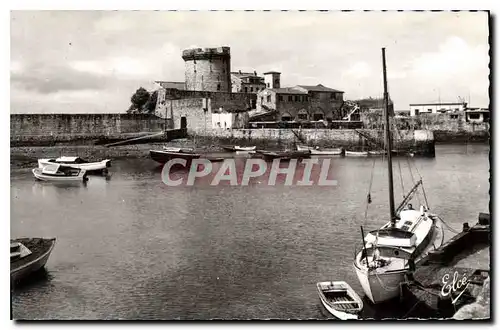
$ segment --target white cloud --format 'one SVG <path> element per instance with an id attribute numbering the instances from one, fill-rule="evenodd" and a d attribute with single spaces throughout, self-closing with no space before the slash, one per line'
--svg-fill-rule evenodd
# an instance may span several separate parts
<path id="1" fill-rule="evenodd" d="M 449 38 L 443 43 L 439 47 L 438 51 L 434 52 L 424 53 L 413 61 L 413 73 L 419 76 L 432 76 L 438 78 L 449 74 L 454 75 L 472 71 L 479 69 L 487 69 L 489 59 L 487 47 L 481 45 L 472 47 L 461 38 L 454 36 Z"/>
<path id="2" fill-rule="evenodd" d="M 348 69 L 343 72 L 343 76 L 353 79 L 358 79 L 365 78 L 371 75 L 372 74 L 372 70 L 368 63 L 361 61 L 362 62 L 357 62 L 351 65 Z"/>

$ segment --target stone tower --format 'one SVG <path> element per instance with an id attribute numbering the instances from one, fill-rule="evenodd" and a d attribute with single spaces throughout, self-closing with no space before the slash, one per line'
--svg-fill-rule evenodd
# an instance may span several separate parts
<path id="1" fill-rule="evenodd" d="M 280 88 L 280 77 L 281 73 L 279 72 L 274 71 L 270 71 L 264 73 L 266 88 L 272 88 L 270 89 L 276 88 Z"/>
<path id="2" fill-rule="evenodd" d="M 185 62 L 185 81 L 187 90 L 207 91 L 216 92 L 231 92 L 231 78 L 230 74 L 231 70 L 230 47 L 220 47 L 216 48 L 197 48 L 184 50 L 182 56 Z"/>

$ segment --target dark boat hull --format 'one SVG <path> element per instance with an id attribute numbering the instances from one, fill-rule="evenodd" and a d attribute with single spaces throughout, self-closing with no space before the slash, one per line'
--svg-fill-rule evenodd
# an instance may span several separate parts
<path id="1" fill-rule="evenodd" d="M 260 155 L 266 160 L 280 159 L 283 160 L 297 159 L 310 158 L 311 154 L 309 150 L 305 151 L 275 152 L 268 151 L 262 150 L 257 150 L 256 152 Z"/>
<path id="2" fill-rule="evenodd" d="M 21 243 L 29 249 L 32 253 L 26 257 L 11 261 L 11 268 L 10 273 L 11 281 L 16 282 L 24 280 L 37 271 L 44 267 L 54 247 L 56 239 L 54 238 L 49 239 L 39 238 L 21 238 L 19 239 L 11 240 L 11 242 L 17 242 Z"/>
<path id="3" fill-rule="evenodd" d="M 161 164 L 164 164 L 173 159 L 184 159 L 187 161 L 191 161 L 191 160 L 200 158 L 200 154 L 184 152 L 174 152 L 162 151 L 150 150 L 150 157 L 155 161 Z"/>

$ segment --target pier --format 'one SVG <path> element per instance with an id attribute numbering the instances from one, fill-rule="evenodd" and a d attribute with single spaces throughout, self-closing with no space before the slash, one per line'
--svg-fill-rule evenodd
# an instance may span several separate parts
<path id="1" fill-rule="evenodd" d="M 425 308 L 436 318 L 451 318 L 461 307 L 474 302 L 481 293 L 484 282 L 489 277 L 490 267 L 490 214 L 480 212 L 477 224 L 471 227 L 467 223 L 463 223 L 463 230 L 440 247 L 423 258 L 416 263 L 416 269 L 402 288 L 402 294 L 401 299 L 409 303 L 410 308 L 414 308 L 418 305 Z M 407 312 L 411 314 L 411 309 Z"/>

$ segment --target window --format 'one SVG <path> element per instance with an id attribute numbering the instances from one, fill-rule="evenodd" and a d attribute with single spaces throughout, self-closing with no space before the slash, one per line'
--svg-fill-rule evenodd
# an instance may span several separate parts
<path id="1" fill-rule="evenodd" d="M 321 113 L 315 113 L 313 116 L 313 120 L 316 121 L 322 120 L 324 119 L 324 115 Z"/>
<path id="2" fill-rule="evenodd" d="M 429 113 L 432 113 L 432 109 L 427 109 L 428 114 Z"/>
<path id="3" fill-rule="evenodd" d="M 279 81 L 277 78 L 274 82 L 276 86 L 279 85 Z"/>
<path id="4" fill-rule="evenodd" d="M 250 92 L 253 92 L 253 87 L 250 87 Z"/>
<path id="5" fill-rule="evenodd" d="M 299 96 L 296 95 L 295 98 L 295 102 L 298 102 L 299 100 Z"/>
<path id="6" fill-rule="evenodd" d="M 293 101 L 293 96 L 291 95 L 288 96 L 288 101 L 291 102 Z"/>
<path id="7" fill-rule="evenodd" d="M 456 108 L 453 110 L 458 111 L 459 111 L 459 108 Z"/>
<path id="8" fill-rule="evenodd" d="M 331 93 L 330 98 L 334 100 L 336 100 L 336 93 Z"/>
<path id="9" fill-rule="evenodd" d="M 450 118 L 453 119 L 458 119 L 458 114 L 450 114 Z"/>
<path id="10" fill-rule="evenodd" d="M 247 87 L 245 87 L 244 90 L 245 93 L 249 92 L 248 91 Z"/>
<path id="11" fill-rule="evenodd" d="M 298 119 L 301 120 L 307 120 L 308 118 L 308 117 L 307 113 L 299 113 L 298 115 Z"/>
<path id="12" fill-rule="evenodd" d="M 217 86 L 217 90 L 220 91 L 221 90 L 221 86 L 219 83 Z"/>
<path id="13" fill-rule="evenodd" d="M 288 114 L 284 114 L 281 118 L 282 121 L 291 121 L 292 119 L 293 118 L 289 115 Z"/>
<path id="14" fill-rule="evenodd" d="M 261 100 L 261 104 L 264 103 L 264 99 L 262 95 Z"/>
<path id="15" fill-rule="evenodd" d="M 470 113 L 469 115 L 469 119 L 471 119 L 475 120 L 480 119 L 480 114 L 476 113 Z"/>
<path id="16" fill-rule="evenodd" d="M 278 98 L 279 101 L 283 101 L 284 99 L 283 100 L 283 95 L 279 95 Z"/>
<path id="17" fill-rule="evenodd" d="M 267 102 L 271 102 L 271 95 L 267 95 Z"/>
<path id="18" fill-rule="evenodd" d="M 267 88 L 271 87 L 270 86 L 269 82 L 268 84 L 267 82 Z"/>
<path id="19" fill-rule="evenodd" d="M 419 110 L 417 109 L 415 109 L 415 116 L 418 116 L 419 114 Z"/>

